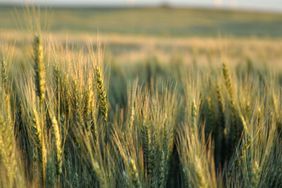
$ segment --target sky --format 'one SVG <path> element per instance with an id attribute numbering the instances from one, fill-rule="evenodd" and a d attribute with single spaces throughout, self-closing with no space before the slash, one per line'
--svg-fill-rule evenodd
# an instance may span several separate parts
<path id="1" fill-rule="evenodd" d="M 218 7 L 237 8 L 266 10 L 281 11 L 282 13 L 282 0 L 0 0 L 0 3 L 19 3 L 23 4 L 26 2 L 33 2 L 42 4 L 57 5 L 67 5 L 71 6 L 80 5 L 109 5 L 107 6 L 113 5 L 117 6 L 128 5 L 157 5 L 163 3 L 165 3 L 177 6 L 197 6 L 214 7 Z"/>

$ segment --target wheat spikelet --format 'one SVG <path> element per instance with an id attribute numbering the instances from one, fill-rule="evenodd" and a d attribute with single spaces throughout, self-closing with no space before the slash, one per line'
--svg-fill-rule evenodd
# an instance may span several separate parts
<path id="1" fill-rule="evenodd" d="M 174 129 L 172 128 L 170 129 L 165 126 L 161 129 L 163 129 L 163 137 L 161 141 L 159 142 L 162 142 L 162 147 L 160 153 L 159 171 L 158 180 L 158 187 L 166 187 L 167 180 L 169 171 L 169 160 L 172 155 L 174 142 Z"/>
<path id="2" fill-rule="evenodd" d="M 86 97 L 84 98 L 86 98 L 85 103 L 86 101 L 85 110 L 85 114 L 87 115 L 91 115 L 94 108 L 93 109 L 94 105 L 93 107 L 94 101 L 94 95 L 93 91 L 92 84 L 89 80 L 87 83 Z"/>
<path id="3" fill-rule="evenodd" d="M 159 181 L 158 187 L 162 188 L 165 187 L 167 175 L 167 160 L 165 154 L 165 152 L 163 151 L 161 151 L 161 158 L 159 170 L 159 176 L 158 183 Z"/>
<path id="4" fill-rule="evenodd" d="M 8 77 L 7 68 L 7 64 L 4 58 L 3 60 L 2 58 L 1 63 L 1 82 L 5 90 L 7 91 L 8 85 Z"/>
<path id="5" fill-rule="evenodd" d="M 92 83 L 89 78 L 87 84 L 87 88 L 85 92 L 85 98 L 84 103 L 85 101 L 84 114 L 84 119 L 86 120 L 87 130 L 89 131 L 94 129 L 94 125 L 96 121 L 95 114 L 95 107 L 94 94 L 93 90 Z"/>
<path id="6" fill-rule="evenodd" d="M 5 166 L 6 171 L 7 175 L 7 182 L 11 185 L 16 181 L 15 176 L 17 172 L 19 164 L 17 164 L 15 146 L 16 148 L 16 146 L 13 129 L 13 122 L 9 119 L 11 119 L 11 117 L 7 117 L 3 118 L 3 117 L 0 113 L 0 163 Z M 5 186 L 9 187 L 8 185 Z"/>
<path id="7" fill-rule="evenodd" d="M 236 107 L 233 94 L 233 88 L 231 80 L 231 76 L 227 67 L 226 64 L 223 64 L 222 72 L 224 77 L 225 85 L 229 95 L 230 105 L 231 116 L 230 123 L 231 126 L 229 131 L 228 148 L 229 149 L 227 157 L 230 158 L 235 149 L 237 144 L 240 139 L 241 136 L 244 129 L 247 131 L 247 126 L 243 124 L 246 123 L 242 121 L 245 119 L 240 117 L 240 113 Z"/>
<path id="8" fill-rule="evenodd" d="M 57 173 L 59 176 L 62 172 L 62 144 L 60 131 L 58 123 L 56 118 L 53 114 L 51 117 L 53 131 L 55 139 L 56 155 L 56 161 Z"/>
<path id="9" fill-rule="evenodd" d="M 65 76 L 64 76 L 62 80 L 63 92 L 64 96 L 61 100 L 63 99 L 65 103 L 64 102 L 65 107 L 65 111 L 67 116 L 71 116 L 72 110 L 72 92 L 71 94 L 72 88 L 70 82 L 67 78 L 69 77 Z"/>
<path id="10" fill-rule="evenodd" d="M 139 188 L 142 187 L 139 179 L 139 175 L 134 161 L 133 159 L 130 159 L 129 162 L 130 176 L 132 177 L 132 181 L 134 186 L 135 187 Z"/>
<path id="11" fill-rule="evenodd" d="M 255 159 L 252 163 L 251 175 L 251 182 L 250 182 L 252 187 L 258 187 L 260 179 L 261 169 L 257 161 Z"/>
<path id="12" fill-rule="evenodd" d="M 204 175 L 204 171 L 202 167 L 202 161 L 199 161 L 202 159 L 196 158 L 195 159 L 194 163 L 194 168 L 192 173 L 192 177 L 193 175 L 194 177 L 196 181 L 195 181 L 197 185 L 198 188 L 208 188 L 208 184 L 206 180 Z"/>
<path id="13" fill-rule="evenodd" d="M 147 126 L 146 125 L 142 127 L 141 132 L 141 136 L 143 148 L 144 164 L 146 171 L 147 169 L 147 174 L 149 173 L 148 171 L 149 155 L 149 141 L 150 143 L 149 138 L 150 140 L 149 135 L 149 131 Z"/>
<path id="14" fill-rule="evenodd" d="M 61 89 L 62 76 L 60 71 L 58 67 L 59 66 L 54 66 L 53 69 L 53 74 L 55 85 L 55 95 L 58 102 L 60 101 L 60 96 L 61 92 L 64 92 Z"/>
<path id="15" fill-rule="evenodd" d="M 80 85 L 79 85 L 77 80 L 74 80 L 73 83 L 73 89 L 72 96 L 73 106 L 74 120 L 77 125 L 82 126 L 84 125 L 83 117 L 82 113 L 83 113 L 82 105 L 81 104 L 82 100 L 82 96 L 81 92 Z"/>
<path id="16" fill-rule="evenodd" d="M 45 84 L 45 67 L 43 61 L 43 48 L 40 36 L 36 35 L 34 38 L 33 48 L 34 62 L 35 80 L 35 86 L 37 95 L 39 98 L 41 103 L 43 103 L 45 96 L 45 89 L 46 91 Z"/>
<path id="17" fill-rule="evenodd" d="M 240 113 L 239 118 L 240 121 L 245 134 L 249 135 L 247 134 L 249 134 L 249 129 L 247 125 L 247 123 L 243 115 L 241 114 Z"/>
<path id="18" fill-rule="evenodd" d="M 223 73 L 225 84 L 226 87 L 232 103 L 233 103 L 233 88 L 231 80 L 231 76 L 227 67 L 225 63 L 223 63 L 222 71 Z"/>
<path id="19" fill-rule="evenodd" d="M 99 110 L 105 122 L 107 122 L 108 118 L 108 109 L 107 96 L 103 80 L 101 69 L 97 66 L 95 67 L 96 79 L 96 85 L 98 94 Z"/>
<path id="20" fill-rule="evenodd" d="M 135 111 L 134 107 L 132 106 L 130 111 L 129 124 L 129 128 L 133 128 L 134 123 Z"/>
<path id="21" fill-rule="evenodd" d="M 47 156 L 47 152 L 44 137 L 43 131 L 41 127 L 41 124 L 39 115 L 35 108 L 34 110 L 33 108 L 33 116 L 34 114 L 33 120 L 32 131 L 33 129 L 33 134 L 35 137 L 35 142 L 37 149 L 40 162 L 41 168 L 42 184 L 45 185 L 46 174 Z"/>
<path id="22" fill-rule="evenodd" d="M 197 106 L 195 100 L 193 100 L 191 110 L 191 124 L 194 129 L 197 125 L 197 120 L 198 113 L 197 109 L 198 111 Z"/>
<path id="23" fill-rule="evenodd" d="M 42 172 L 42 177 L 43 185 L 45 185 L 46 179 L 46 174 L 47 158 L 47 152 L 44 139 L 42 139 L 41 155 Z"/>
<path id="24" fill-rule="evenodd" d="M 148 133 L 150 133 L 149 139 L 148 150 L 148 168 L 147 166 L 148 172 L 148 177 L 149 181 L 152 185 L 156 184 L 156 181 L 155 177 L 157 176 L 155 169 L 156 170 L 157 157 L 156 146 L 156 133 L 152 130 Z"/>
<path id="25" fill-rule="evenodd" d="M 221 92 L 221 88 L 220 88 L 219 84 L 217 84 L 216 89 L 217 99 L 219 107 L 219 111 L 222 115 L 224 112 L 224 105 L 222 96 Z"/>
<path id="26" fill-rule="evenodd" d="M 4 167 L 8 166 L 9 159 L 8 161 L 8 159 L 6 147 L 5 147 L 7 143 L 7 142 L 8 141 L 3 138 L 4 134 L 3 135 L 4 131 L 2 129 L 6 126 L 5 123 L 6 123 L 3 118 L 1 114 L 0 117 L 0 162 L 3 163 Z M 10 175 L 9 173 L 8 177 L 9 179 Z M 10 173 L 9 171 L 7 172 Z"/>
<path id="27" fill-rule="evenodd" d="M 154 147 L 153 149 L 154 140 L 154 136 L 152 130 L 153 129 L 144 123 L 146 125 L 143 125 L 141 135 L 141 137 L 143 145 L 144 161 L 145 171 L 148 179 L 150 183 L 155 183 L 153 182 L 154 170 L 154 164 L 156 161 L 154 160 L 156 156 L 155 157 Z"/>
<path id="28" fill-rule="evenodd" d="M 219 163 L 224 163 L 225 158 L 227 150 L 226 152 L 225 148 L 226 136 L 224 133 L 225 129 L 225 121 L 224 110 L 224 106 L 223 99 L 220 87 L 218 83 L 216 87 L 216 92 L 218 107 L 218 120 L 216 128 L 215 148 L 216 166 L 218 166 L 221 164 Z"/>
<path id="29" fill-rule="evenodd" d="M 10 102 L 11 104 L 10 100 L 11 102 L 11 98 L 10 94 L 5 94 L 4 99 L 5 99 L 4 103 L 5 101 L 6 113 L 6 117 L 8 121 L 7 123 L 10 124 L 14 123 L 12 121 L 12 112 Z"/>

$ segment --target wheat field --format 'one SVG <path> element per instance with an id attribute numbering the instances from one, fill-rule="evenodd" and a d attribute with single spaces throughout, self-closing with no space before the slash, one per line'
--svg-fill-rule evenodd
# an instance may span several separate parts
<path id="1" fill-rule="evenodd" d="M 29 30 L 14 29 L 12 25 L 0 29 L 0 172 L 0 187 L 6 188 L 23 187 L 141 187 L 229 188 L 238 187 L 249 188 L 282 187 L 282 179 L 282 42 L 280 38 L 267 37 L 263 38 L 246 36 L 242 37 L 230 36 L 214 37 L 214 35 L 190 37 L 177 36 L 171 37 L 115 33 L 109 32 L 92 34 L 84 32 L 66 34 L 62 32 L 41 30 L 44 22 L 28 18 L 32 21 Z"/>

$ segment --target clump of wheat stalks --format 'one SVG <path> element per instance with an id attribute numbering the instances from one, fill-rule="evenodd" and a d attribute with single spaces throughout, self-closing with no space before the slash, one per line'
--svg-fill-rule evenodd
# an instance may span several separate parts
<path id="1" fill-rule="evenodd" d="M 11 107 L 10 99 L 9 95 L 4 92 L 0 86 L 0 166 L 1 170 L 0 175 L 0 187 L 7 187 L 22 186 L 24 183 L 21 171 L 21 162 L 18 155 L 17 150 L 16 139 L 14 133 L 14 117 L 11 111 L 10 105 Z"/>
<path id="2" fill-rule="evenodd" d="M 102 135 L 87 134 L 86 135 L 83 127 L 79 127 L 77 130 L 77 135 L 81 135 L 82 143 L 81 157 L 87 159 L 86 163 L 89 163 L 90 167 L 90 171 L 95 180 L 95 184 L 99 187 L 103 188 L 112 187 L 116 187 L 116 183 L 113 180 L 115 172 L 115 162 L 113 161 L 113 157 L 109 146 L 107 141 L 105 139 L 104 140 Z M 100 126 L 102 127 L 97 128 L 97 131 L 101 132 L 104 128 L 104 127 Z"/>
<path id="3" fill-rule="evenodd" d="M 107 183 L 105 179 L 104 180 L 104 176 L 99 164 L 98 163 L 98 162 L 93 159 L 91 165 L 92 163 L 92 167 L 97 179 L 99 183 L 99 186 L 103 188 L 106 188 L 107 187 Z"/>
<path id="4" fill-rule="evenodd" d="M 177 148 L 180 156 L 180 160 L 182 164 L 183 168 L 184 179 L 183 186 L 188 187 L 195 187 L 204 188 L 213 187 L 217 187 L 217 179 L 215 174 L 215 170 L 213 158 L 213 154 L 211 150 L 211 144 L 205 144 L 204 133 L 200 134 L 197 127 L 194 128 L 186 124 L 179 128 L 178 135 Z"/>
<path id="5" fill-rule="evenodd" d="M 38 35 L 37 34 L 34 38 L 33 45 L 33 54 L 34 62 L 35 80 L 35 86 L 37 95 L 39 98 L 42 104 L 45 98 L 45 92 L 46 88 L 45 83 L 46 85 L 45 76 L 45 68 L 43 60 L 43 49 L 41 37 Z"/>
<path id="6" fill-rule="evenodd" d="M 98 100 L 99 110 L 101 114 L 104 121 L 107 122 L 108 118 L 108 108 L 107 95 L 103 79 L 101 68 L 98 66 L 95 67 L 96 83 L 96 87 L 98 94 Z"/>
<path id="7" fill-rule="evenodd" d="M 282 146 L 277 142 L 278 138 L 278 134 L 277 127 L 276 123 L 277 119 L 267 113 L 265 114 L 261 111 L 269 112 L 272 106 L 268 105 L 261 108 L 260 105 L 255 105 L 253 109 L 251 115 L 247 121 L 244 120 L 244 127 L 246 127 L 247 131 L 244 131 L 243 137 L 241 143 L 237 148 L 236 154 L 231 162 L 231 166 L 227 166 L 225 170 L 231 172 L 229 175 L 229 186 L 234 186 L 236 182 L 234 182 L 233 177 L 240 179 L 239 187 L 280 187 L 275 183 L 282 181 L 277 180 L 278 176 L 274 173 L 270 173 L 274 168 L 277 172 L 276 165 L 281 165 L 281 159 L 278 163 L 279 160 L 276 155 L 276 152 L 281 153 L 281 150 L 276 148 Z M 266 99 L 260 99 L 263 100 L 267 100 L 269 96 L 265 96 Z M 261 121 L 262 118 L 265 121 Z"/>
<path id="8" fill-rule="evenodd" d="M 126 167 L 123 173 L 123 177 L 128 177 L 124 180 L 125 182 L 129 178 L 128 182 L 132 182 L 132 186 L 138 187 L 141 182 L 141 186 L 159 187 L 163 187 L 167 184 L 169 168 L 169 164 L 172 152 L 174 137 L 174 124 L 175 118 L 176 95 L 167 88 L 163 88 L 161 91 L 162 95 L 155 91 L 151 90 L 151 96 L 146 95 L 147 91 L 146 87 L 144 94 L 140 87 L 130 90 L 131 94 L 129 94 L 130 102 L 128 107 L 129 111 L 125 121 L 127 126 L 114 125 L 115 129 L 115 132 L 113 140 L 117 148 L 118 152 L 122 159 L 123 163 Z M 134 120 L 132 120 L 132 107 L 133 103 L 141 108 L 136 108 Z M 131 122 L 135 120 L 135 125 Z"/>
<path id="9" fill-rule="evenodd" d="M 137 152 L 138 139 L 137 141 L 134 137 L 136 136 L 136 132 L 133 132 L 127 133 L 127 138 L 126 136 L 125 138 L 120 129 L 115 129 L 114 132 L 113 139 L 113 143 L 115 144 L 118 154 L 119 158 L 123 160 L 124 168 L 118 169 L 120 174 L 122 174 L 122 183 L 126 186 L 133 187 L 137 187 L 141 188 L 144 183 L 140 181 L 142 180 L 141 179 L 139 171 L 139 168 L 137 168 L 137 163 L 142 164 L 142 159 L 139 160 L 135 157 L 139 157 Z"/>
<path id="10" fill-rule="evenodd" d="M 0 132 L 0 165 L 3 172 L 1 172 L 0 176 L 1 178 L 0 183 L 1 187 L 3 186 L 11 187 L 15 180 L 15 174 L 17 170 L 17 165 L 15 149 L 15 144 L 13 132 L 12 124 L 5 121 L 1 113 L 0 118 L 0 127 L 1 125 Z M 5 180 L 3 175 L 2 174 L 2 173 L 6 173 L 7 179 Z"/>
<path id="11" fill-rule="evenodd" d="M 228 95 L 228 108 L 225 112 L 225 113 L 230 114 L 230 118 L 229 122 L 230 126 L 226 128 L 229 130 L 227 140 L 227 147 L 228 153 L 227 151 L 225 155 L 228 160 L 232 156 L 236 148 L 238 143 L 239 143 L 242 136 L 243 131 L 247 132 L 247 128 L 244 123 L 245 120 L 241 113 L 239 108 L 236 104 L 235 102 L 234 91 L 233 85 L 234 85 L 231 80 L 231 75 L 225 63 L 224 62 L 222 69 L 223 76 Z"/>

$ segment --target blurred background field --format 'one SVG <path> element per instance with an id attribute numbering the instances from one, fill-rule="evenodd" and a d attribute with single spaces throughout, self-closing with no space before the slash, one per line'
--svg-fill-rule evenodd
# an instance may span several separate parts
<path id="1" fill-rule="evenodd" d="M 97 40 L 102 44 L 107 58 L 110 61 L 129 63 L 140 62 L 155 57 L 163 62 L 169 62 L 174 59 L 179 59 L 185 62 L 193 62 L 196 56 L 200 59 L 202 63 L 213 62 L 218 62 L 220 57 L 225 56 L 224 58 L 232 58 L 232 62 L 244 62 L 250 60 L 266 63 L 277 64 L 281 62 L 282 52 L 281 44 L 282 28 L 282 13 L 261 12 L 242 10 L 229 10 L 205 8 L 178 8 L 162 7 L 118 8 L 78 8 L 45 8 L 40 9 L 40 18 L 42 30 L 52 36 L 53 40 L 62 44 L 70 44 L 75 50 L 82 46 L 89 45 L 89 40 L 95 44 Z M 15 46 L 17 55 L 22 53 L 21 47 L 32 37 L 31 32 L 30 20 L 39 18 L 31 18 L 32 11 L 22 7 L 2 6 L 0 9 L 0 38 L 2 43 L 16 44 Z"/>
<path id="2" fill-rule="evenodd" d="M 279 13 L 273 13 L 249 11 L 230 10 L 226 10 L 202 8 L 175 8 L 171 7 L 131 8 L 109 8 L 46 8 L 48 16 L 48 20 L 49 24 L 47 30 L 54 32 L 58 32 L 85 33 L 96 34 L 97 32 L 105 34 L 112 33 L 124 35 L 158 36 L 167 37 L 210 37 L 227 36 L 250 37 L 248 36 L 278 37 L 282 37 L 282 15 Z M 14 17 L 22 18 L 24 8 L 15 8 L 7 6 L 0 8 L 0 17 L 1 29 L 13 30 L 18 28 L 16 24 L 13 20 Z"/>

